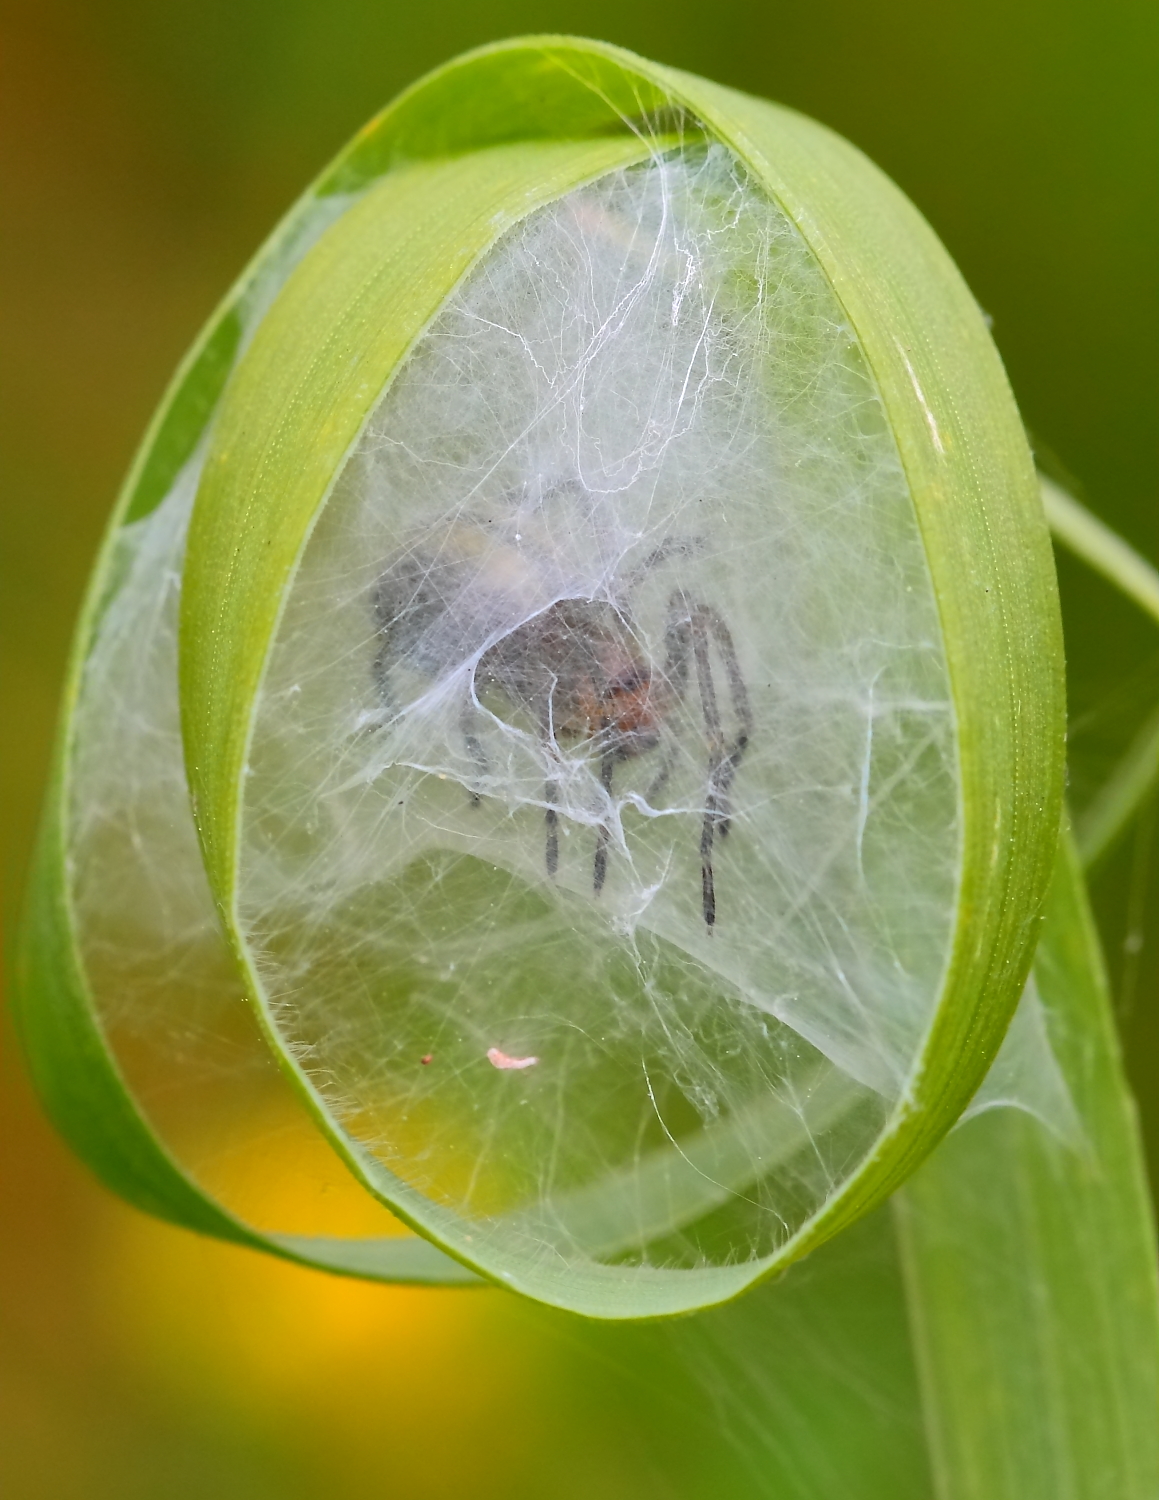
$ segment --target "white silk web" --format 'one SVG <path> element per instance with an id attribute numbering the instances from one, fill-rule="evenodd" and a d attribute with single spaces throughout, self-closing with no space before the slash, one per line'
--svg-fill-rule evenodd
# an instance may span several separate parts
<path id="1" fill-rule="evenodd" d="M 286 1044 L 348 1134 L 405 1183 L 489 1233 L 515 1220 L 554 1249 L 626 1254 L 657 1231 L 646 1180 L 659 1175 L 673 1233 L 646 1253 L 657 1264 L 685 1264 L 762 1254 L 813 1211 L 867 1148 L 904 1080 L 936 1000 L 951 930 L 958 854 L 953 720 L 932 590 L 904 474 L 857 341 L 801 237 L 723 148 L 689 147 L 607 176 L 533 215 L 488 254 L 424 334 L 375 413 L 318 523 L 293 584 L 260 699 L 246 781 L 241 909 L 257 970 Z M 622 1198 L 617 1226 L 579 1230 L 576 1201 Z"/>
<path id="2" fill-rule="evenodd" d="M 259 705 L 244 800 L 242 924 L 282 1040 L 370 1175 L 438 1204 L 448 1239 L 573 1265 L 577 1257 L 679 1266 L 739 1261 L 771 1250 L 828 1196 L 870 1144 L 906 1075 L 936 1001 L 951 930 L 958 856 L 953 721 L 932 591 L 903 473 L 858 344 L 799 235 L 721 147 L 692 147 L 606 177 L 534 215 L 496 247 L 444 307 L 384 396 L 319 522 L 293 585 Z M 71 813 L 70 884 L 97 1012 L 162 1134 L 212 1167 L 240 1131 L 265 1161 L 260 1106 L 278 1076 L 255 1046 L 197 854 L 183 767 L 175 690 L 178 576 L 201 460 L 195 457 L 159 509 L 127 528 L 77 708 Z M 978 1104 L 1013 1103 L 1062 1119 L 1068 1103 L 1030 996 Z M 248 300 L 252 327 L 299 254 L 337 210 L 330 206 Z M 221 1130 L 195 1148 L 165 1109 L 183 1091 Z M 286 1155 L 269 1139 L 270 1171 L 285 1172 Z"/>

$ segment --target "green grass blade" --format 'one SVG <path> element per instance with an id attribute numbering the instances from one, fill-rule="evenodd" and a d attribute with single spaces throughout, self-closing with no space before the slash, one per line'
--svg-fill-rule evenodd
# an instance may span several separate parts
<path id="1" fill-rule="evenodd" d="M 1120 1065 L 1105 979 L 1075 849 L 1068 837 L 1061 854 L 1035 970 L 1055 1048 L 1082 1123 L 1084 1139 L 1074 1150 L 1051 1136 L 1030 1116 L 1008 1109 L 982 1115 L 951 1136 L 897 1199 L 899 1231 L 940 1500 L 1148 1500 L 1159 1492 L 1159 1308 L 1154 1235 L 1134 1111 Z"/>
<path id="2" fill-rule="evenodd" d="M 906 1314 L 906 1295 L 888 1206 L 884 1206 L 789 1270 L 783 1278 L 763 1285 L 732 1304 L 659 1325 L 579 1325 L 582 1352 L 629 1376 L 639 1390 L 633 1401 L 638 1436 L 660 1480 L 650 1493 L 688 1500 L 933 1500 L 932 1480 Z M 577 1337 L 573 1320 L 563 1326 L 557 1313 L 535 1312 L 546 1335 Z"/>
<path id="3" fill-rule="evenodd" d="M 1044 505 L 1051 530 L 1057 540 L 1159 624 L 1159 571 L 1114 531 L 1054 482 L 1040 475 Z M 1159 709 L 1149 717 L 1134 738 L 1118 765 L 1076 822 L 1076 840 L 1084 869 L 1092 869 L 1121 836 L 1138 810 L 1159 782 Z"/>
<path id="4" fill-rule="evenodd" d="M 1076 556 L 1132 600 L 1157 623 L 1159 623 L 1159 571 L 1107 525 L 1051 480 L 1040 474 L 1040 484 L 1048 522 L 1054 536 Z"/>
<path id="5" fill-rule="evenodd" d="M 1159 783 L 1159 708 L 1155 709 L 1143 724 L 1114 770 L 1076 821 L 1076 841 L 1084 870 L 1092 870 L 1110 850 Z"/>

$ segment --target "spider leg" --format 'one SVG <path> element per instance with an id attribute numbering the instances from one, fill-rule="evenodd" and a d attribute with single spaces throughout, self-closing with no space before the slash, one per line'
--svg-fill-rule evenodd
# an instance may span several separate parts
<path id="1" fill-rule="evenodd" d="M 730 631 L 722 618 L 715 610 L 701 606 L 706 625 L 717 645 L 729 680 L 730 694 L 738 728 L 736 737 L 725 753 L 718 776 L 719 830 L 721 837 L 727 837 L 731 824 L 729 800 L 730 789 L 751 737 L 752 721 L 750 701 Z"/>
<path id="2" fill-rule="evenodd" d="M 554 775 L 549 772 L 545 782 L 544 798 L 545 802 L 545 864 L 549 878 L 557 874 L 559 855 L 558 822 L 557 808 L 559 793 L 559 787 Z M 547 704 L 541 708 L 540 721 L 540 732 L 543 746 L 550 761 L 556 748 L 555 744 L 551 701 L 549 696 Z"/>
<path id="3" fill-rule="evenodd" d="M 712 859 L 715 825 L 713 812 L 706 811 L 702 829 L 700 847 L 702 882 L 702 908 L 704 920 L 710 934 L 715 924 L 716 916 L 716 905 Z"/>
<path id="4" fill-rule="evenodd" d="M 460 727 L 466 749 L 473 763 L 477 777 L 482 781 L 488 774 L 490 768 L 486 753 L 478 736 L 474 731 L 469 703 L 464 703 L 460 715 Z M 482 796 L 478 788 L 469 788 L 470 805 L 478 807 L 481 803 Z"/>
<path id="5" fill-rule="evenodd" d="M 670 595 L 665 633 L 665 663 L 662 671 L 655 674 L 656 696 L 661 703 L 682 703 L 686 694 L 691 656 L 690 605 L 688 596 L 681 590 Z M 663 751 L 658 772 L 644 793 L 644 800 L 653 805 L 669 782 L 674 767 L 679 743 L 669 733 L 667 746 Z"/>
<path id="6" fill-rule="evenodd" d="M 709 653 L 710 636 L 703 606 L 691 610 L 689 626 L 702 712 L 709 745 L 708 787 L 700 843 L 703 918 L 710 932 L 717 921 L 713 865 L 713 855 L 715 836 L 720 819 L 718 786 L 721 769 L 726 756 Z"/>
<path id="7" fill-rule="evenodd" d="M 545 862 L 548 875 L 554 877 L 558 868 L 558 816 L 555 804 L 558 796 L 558 784 L 549 778 L 545 785 Z"/>
<path id="8" fill-rule="evenodd" d="M 664 697 L 676 703 L 682 703 L 686 694 L 692 653 L 691 618 L 691 602 L 687 594 L 677 590 L 670 596 L 665 634 L 665 662 L 660 683 Z M 654 803 L 669 781 L 675 763 L 676 743 L 672 742 L 664 752 L 659 771 L 645 792 L 645 800 L 650 804 Z"/>
<path id="9" fill-rule="evenodd" d="M 607 851 L 610 838 L 610 832 L 606 824 L 601 824 L 598 831 L 593 870 L 593 892 L 598 895 L 604 885 L 607 869 Z M 600 778 L 603 789 L 610 796 L 612 789 L 615 760 L 615 752 L 610 745 L 605 744 L 600 756 Z M 606 736 L 607 727 L 606 723 L 602 726 L 601 734 Z"/>
<path id="10" fill-rule="evenodd" d="M 391 657 L 388 640 L 384 639 L 375 655 L 372 666 L 372 674 L 375 685 L 385 708 L 390 711 L 392 695 L 390 689 L 389 672 Z"/>
<path id="11" fill-rule="evenodd" d="M 650 805 L 654 804 L 666 786 L 670 778 L 674 763 L 674 753 L 671 749 L 665 753 L 658 773 L 645 791 L 644 800 Z"/>
<path id="12" fill-rule="evenodd" d="M 669 537 L 652 549 L 638 565 L 625 576 L 618 591 L 623 596 L 629 596 L 652 571 L 672 558 L 695 555 L 703 549 L 704 541 L 699 535 Z"/>
<path id="13" fill-rule="evenodd" d="M 731 824 L 729 792 L 751 736 L 752 722 L 749 698 L 730 632 L 719 614 L 708 606 L 698 605 L 690 611 L 690 632 L 702 713 L 709 744 L 708 788 L 700 843 L 703 915 L 710 931 L 716 920 L 713 855 L 716 836 L 727 837 Z M 710 645 L 714 642 L 724 662 L 737 729 L 736 737 L 729 744 L 724 737 L 710 658 Z"/>
<path id="14" fill-rule="evenodd" d="M 670 595 L 665 635 L 666 656 L 663 682 L 678 703 L 683 701 L 687 688 L 692 652 L 692 620 L 694 607 L 688 594 L 681 589 Z"/>
<path id="15" fill-rule="evenodd" d="M 372 665 L 372 677 L 382 709 L 382 718 L 373 726 L 376 731 L 380 730 L 394 718 L 397 708 L 391 682 L 391 668 L 397 658 L 389 630 L 384 629 L 379 632 L 379 641 Z"/>

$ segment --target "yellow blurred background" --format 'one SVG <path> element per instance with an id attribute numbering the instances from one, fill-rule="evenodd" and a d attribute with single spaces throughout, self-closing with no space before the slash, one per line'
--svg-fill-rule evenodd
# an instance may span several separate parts
<path id="1" fill-rule="evenodd" d="M 121 473 L 175 363 L 252 249 L 324 161 L 365 118 L 420 72 L 471 44 L 528 30 L 593 34 L 803 109 L 849 135 L 899 181 L 936 225 L 989 313 L 1028 423 L 1101 513 L 1153 558 L 1157 552 L 1155 423 L 1159 224 L 1159 8 L 1148 0 L 816 0 L 806 7 L 747 0 L 508 0 L 415 7 L 377 0 L 23 0 L 6 8 L 3 88 L 3 503 L 5 924 L 11 937 L 46 768 L 60 675 L 80 591 Z M 545 1317 L 499 1292 L 382 1289 L 310 1273 L 154 1223 L 107 1196 L 60 1145 L 33 1102 L 6 1020 L 0 1071 L 0 1492 L 9 1500 L 415 1496 L 666 1496 L 703 1461 L 690 1391 L 651 1390 L 574 1323 Z M 1103 586 L 1064 560 L 1062 575 L 1072 677 L 1072 794 L 1081 805 L 1159 694 L 1159 637 Z M 1101 874 L 1096 891 L 1127 1051 L 1155 1161 L 1159 1160 L 1159 849 L 1154 811 Z M 638 1436 L 650 1414 L 668 1436 L 663 1464 Z M 734 1494 L 717 1468 L 702 1493 Z"/>

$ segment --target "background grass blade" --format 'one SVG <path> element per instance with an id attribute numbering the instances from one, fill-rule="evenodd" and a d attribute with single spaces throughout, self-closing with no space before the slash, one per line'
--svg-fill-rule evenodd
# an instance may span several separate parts
<path id="1" fill-rule="evenodd" d="M 1159 624 L 1159 571 L 1107 525 L 1052 480 L 1039 475 L 1046 515 L 1055 539 L 1141 609 L 1154 623 Z M 1075 835 L 1083 868 L 1090 871 L 1104 859 L 1159 782 L 1159 709 L 1155 710 L 1138 730 L 1115 768 L 1076 821 Z"/>
<path id="2" fill-rule="evenodd" d="M 1112 773 L 1076 822 L 1076 841 L 1084 869 L 1090 871 L 1103 860 L 1159 783 L 1159 706 L 1142 725 Z"/>
<path id="3" fill-rule="evenodd" d="M 1009 1109 L 983 1114 L 952 1135 L 894 1202 L 939 1500 L 1103 1500 L 1141 1500 L 1159 1493 L 1159 1288 L 1156 1281 L 1155 1245 L 1133 1103 L 1123 1080 L 1102 964 L 1074 845 L 1068 836 L 1063 843 L 1035 969 L 1055 1048 L 1082 1123 L 1084 1139 L 1075 1150 L 1054 1138 L 1032 1117 Z"/>
<path id="4" fill-rule="evenodd" d="M 1040 474 L 1040 484 L 1048 522 L 1055 538 L 1134 602 L 1159 624 L 1159 571 L 1107 525 L 1053 481 Z"/>

